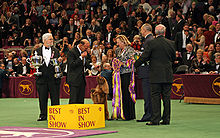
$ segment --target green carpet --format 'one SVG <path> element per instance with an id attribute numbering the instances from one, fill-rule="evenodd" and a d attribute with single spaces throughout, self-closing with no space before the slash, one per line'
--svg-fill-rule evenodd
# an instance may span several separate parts
<path id="1" fill-rule="evenodd" d="M 118 131 L 118 133 L 108 134 L 102 135 L 88 136 L 91 138 L 101 137 L 110 138 L 114 137 L 121 138 L 128 138 L 133 137 L 138 138 L 142 137 L 151 138 L 220 138 L 220 129 L 219 131 L 220 124 L 220 105 L 191 104 L 181 103 L 177 100 L 172 100 L 171 111 L 171 125 L 167 126 L 146 126 L 145 123 L 137 123 L 135 120 L 131 121 L 106 121 L 106 127 L 98 130 L 109 130 Z M 37 122 L 36 120 L 39 114 L 38 99 L 34 98 L 2 98 L 0 101 L 0 126 L 10 126 L 33 127 L 38 127 L 47 128 L 47 122 Z M 143 113 L 143 100 L 137 100 L 136 109 L 136 118 L 140 119 Z M 68 99 L 61 99 L 61 104 L 68 104 Z M 87 98 L 85 103 L 89 104 L 93 102 Z M 111 103 L 109 100 L 109 110 L 111 114 Z"/>

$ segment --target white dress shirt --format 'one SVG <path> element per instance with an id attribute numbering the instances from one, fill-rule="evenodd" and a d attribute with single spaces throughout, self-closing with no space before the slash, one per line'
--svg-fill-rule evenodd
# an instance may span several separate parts
<path id="1" fill-rule="evenodd" d="M 43 46 L 43 58 L 47 67 L 48 67 L 49 63 L 50 63 L 51 53 L 51 48 L 49 48 L 49 50 L 44 47 L 46 46 Z"/>

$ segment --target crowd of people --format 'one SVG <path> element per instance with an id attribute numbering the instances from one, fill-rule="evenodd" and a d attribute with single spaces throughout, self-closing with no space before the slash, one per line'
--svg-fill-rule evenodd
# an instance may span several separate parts
<path id="1" fill-rule="evenodd" d="M 85 75 L 95 76 L 99 74 L 103 75 L 108 80 L 108 84 L 111 85 L 112 69 L 112 60 L 116 58 L 124 62 L 133 56 L 140 56 L 144 51 L 145 47 L 145 38 L 149 31 L 153 40 L 155 36 L 155 28 L 158 24 L 166 26 L 165 34 L 165 38 L 175 42 L 174 46 L 176 53 L 176 57 L 172 67 L 174 73 L 184 73 L 207 74 L 220 73 L 220 13 L 220 2 L 217 0 L 209 0 L 205 1 L 201 0 L 131 0 L 69 0 L 65 1 L 57 0 L 21 0 L 23 1 L 14 0 L 8 1 L 4 0 L 0 2 L 1 6 L 0 31 L 0 47 L 12 46 L 32 47 L 32 51 L 25 51 L 25 49 L 18 51 L 10 51 L 6 49 L 1 64 L 8 72 L 8 76 L 32 76 L 35 70 L 31 63 L 30 59 L 33 55 L 34 51 L 43 45 L 42 35 L 46 33 L 52 34 L 54 40 L 53 47 L 59 50 L 59 55 L 58 59 L 62 72 L 64 76 L 68 75 L 69 66 L 74 66 L 68 61 L 68 57 L 71 58 L 70 53 L 74 53 L 74 48 L 80 48 L 85 42 L 89 45 L 86 49 L 87 55 L 80 54 L 82 59 L 85 57 L 89 58 L 91 68 L 85 70 Z M 127 80 L 131 80 L 128 74 L 132 71 L 128 67 L 122 66 L 120 72 L 123 86 L 127 86 Z M 130 109 L 126 116 L 127 120 L 135 118 L 134 104 L 128 105 L 125 101 L 124 105 L 129 106 L 124 110 Z M 112 86 L 110 91 L 109 98 L 112 99 Z M 70 89 L 76 89 L 74 84 Z M 155 55 L 160 58 L 161 55 Z M 142 28 L 145 24 L 146 28 Z M 68 80 L 73 84 L 72 80 Z M 69 102 L 74 104 L 74 101 Z"/>

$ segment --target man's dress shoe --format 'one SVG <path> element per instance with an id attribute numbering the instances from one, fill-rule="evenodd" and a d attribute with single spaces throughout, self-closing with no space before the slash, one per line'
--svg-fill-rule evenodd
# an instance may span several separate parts
<path id="1" fill-rule="evenodd" d="M 158 123 L 148 122 L 150 123 L 146 123 L 146 125 L 159 125 L 159 123 Z"/>
<path id="2" fill-rule="evenodd" d="M 37 121 L 44 121 L 48 119 L 44 117 L 39 117 L 41 118 L 37 119 Z"/>

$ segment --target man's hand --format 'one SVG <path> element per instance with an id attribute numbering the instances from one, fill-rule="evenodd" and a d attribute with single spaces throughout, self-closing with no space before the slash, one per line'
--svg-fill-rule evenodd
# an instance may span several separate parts
<path id="1" fill-rule="evenodd" d="M 82 59 L 83 58 L 87 56 L 87 51 L 84 51 L 81 55 Z"/>

